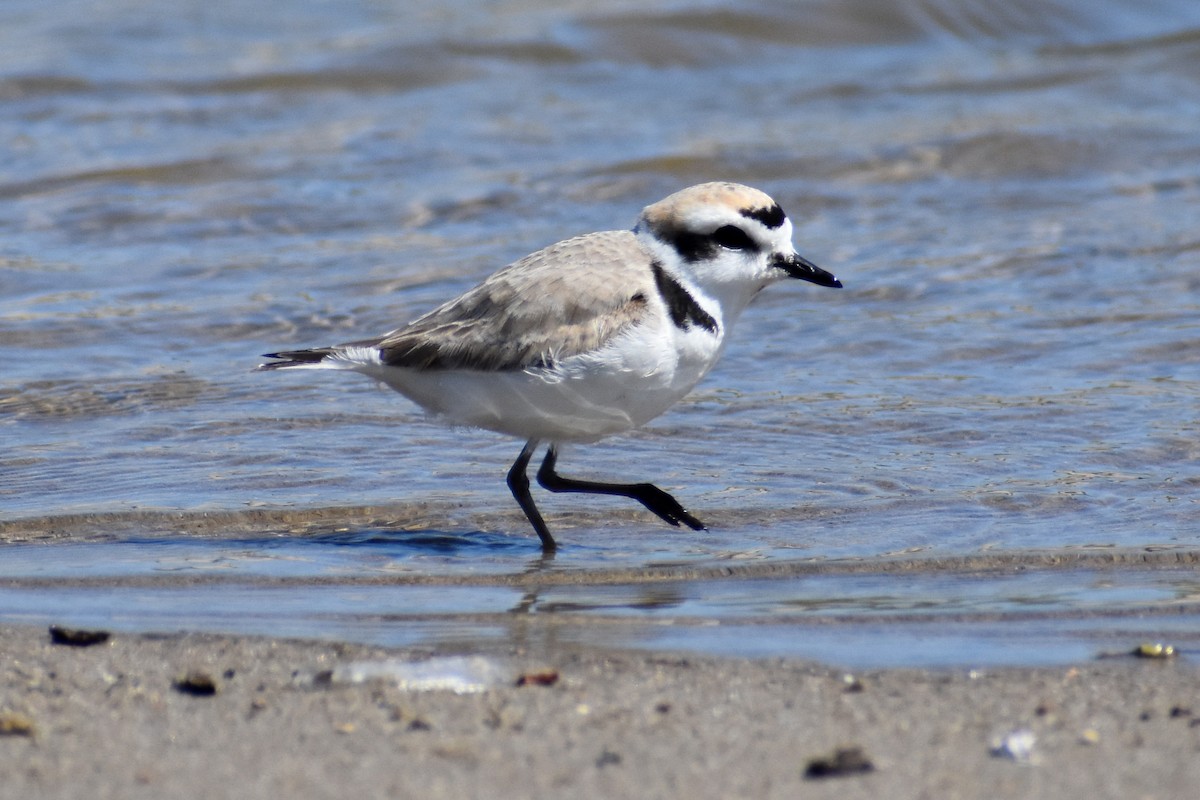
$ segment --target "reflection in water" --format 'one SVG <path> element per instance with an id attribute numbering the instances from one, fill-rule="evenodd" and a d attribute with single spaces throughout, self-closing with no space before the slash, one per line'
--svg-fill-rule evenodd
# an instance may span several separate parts
<path id="1" fill-rule="evenodd" d="M 190 629 L 476 649 L 497 646 L 673 647 L 723 654 L 791 655 L 870 665 L 1051 662 L 1073 660 L 1089 642 L 1117 642 L 1135 628 L 1142 637 L 1165 636 L 1187 648 L 1200 618 L 1194 551 L 1001 554 L 964 559 L 898 558 L 825 562 L 747 561 L 736 567 L 714 561 L 637 569 L 580 566 L 564 554 L 529 557 L 521 547 L 462 546 L 458 537 L 347 532 L 316 537 L 276 537 L 268 547 L 259 540 L 176 539 L 87 544 L 8 545 L 0 581 L 0 622 L 106 627 L 134 631 Z M 925 649 L 939 635 L 972 645 L 955 656 L 952 648 Z M 922 632 L 905 643 L 900 631 Z M 877 634 L 892 643 L 880 651 Z"/>

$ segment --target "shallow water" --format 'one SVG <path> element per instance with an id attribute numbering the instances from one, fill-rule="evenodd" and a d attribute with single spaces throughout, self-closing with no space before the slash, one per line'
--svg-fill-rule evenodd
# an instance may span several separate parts
<path id="1" fill-rule="evenodd" d="M 345 376 L 251 373 L 260 353 L 377 334 L 466 289 L 497 266 L 549 242 L 588 230 L 629 226 L 639 208 L 690 182 L 727 177 L 760 186 L 789 210 L 800 250 L 847 285 L 841 291 L 775 286 L 743 318 L 723 361 L 689 399 L 642 431 L 563 456 L 563 473 L 653 479 L 672 491 L 712 529 L 677 532 L 614 499 L 538 496 L 564 547 L 551 569 L 600 578 L 597 570 L 800 560 L 883 562 L 898 553 L 932 560 L 968 554 L 1194 550 L 1200 545 L 1200 9 L 1185 0 L 1019 3 L 855 0 L 852 3 L 12 3 L 0 7 L 0 620 L 70 617 L 104 607 L 69 582 L 82 576 L 236 575 L 245 592 L 224 591 L 211 616 L 147 617 L 135 589 L 109 588 L 113 606 L 93 622 L 242 629 L 268 580 L 300 580 L 266 629 L 375 639 L 459 636 L 472 629 L 463 616 L 503 612 L 524 594 L 490 584 L 391 598 L 379 587 L 356 587 L 353 615 L 336 593 L 303 582 L 376 572 L 453 580 L 524 574 L 536 545 L 503 485 L 520 443 L 431 425 L 406 400 Z M 1086 569 L 1054 573 L 1059 588 L 968 575 L 948 578 L 931 566 L 919 582 L 881 568 L 875 582 L 833 574 L 795 586 L 790 576 L 748 587 L 714 573 L 680 584 L 672 615 L 730 623 L 754 608 L 755 625 L 663 625 L 653 643 L 756 655 L 771 652 L 913 664 L 920 652 L 884 623 L 781 637 L 769 628 L 832 608 L 878 613 L 880 604 L 999 616 L 961 620 L 945 653 L 985 653 L 1003 640 L 1004 661 L 1044 658 L 1059 616 L 1108 610 L 1120 630 L 1141 630 L 1122 614 L 1175 592 L 1173 578 L 1129 564 L 1106 573 L 1114 586 L 1098 590 Z M 537 602 L 641 613 L 636 591 Z M 572 635 L 600 644 L 646 642 L 633 627 L 582 625 Z M 395 603 L 466 626 L 367 619 Z M 1003 619 L 1035 601 L 1047 619 Z"/>

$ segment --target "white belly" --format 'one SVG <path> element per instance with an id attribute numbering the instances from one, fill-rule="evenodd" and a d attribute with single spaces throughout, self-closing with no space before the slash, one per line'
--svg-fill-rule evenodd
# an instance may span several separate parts
<path id="1" fill-rule="evenodd" d="M 721 339 L 705 331 L 680 331 L 673 327 L 654 331 L 640 330 L 636 336 L 619 337 L 598 352 L 565 359 L 556 369 L 498 372 L 458 370 L 418 370 L 362 364 L 351 367 L 378 379 L 450 424 L 479 427 L 523 438 L 562 442 L 589 442 L 637 427 L 662 414 L 692 389 L 713 364 L 721 351 Z"/>

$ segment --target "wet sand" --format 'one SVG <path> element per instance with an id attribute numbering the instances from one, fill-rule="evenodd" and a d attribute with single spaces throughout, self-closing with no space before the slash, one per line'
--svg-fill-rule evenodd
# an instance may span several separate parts
<path id="1" fill-rule="evenodd" d="M 537 652 L 505 647 L 477 653 L 495 673 L 492 686 L 477 694 L 401 687 L 393 680 L 343 681 L 345 665 L 448 657 L 430 650 L 389 650 L 337 643 L 187 634 L 164 636 L 114 634 L 108 641 L 88 647 L 54 644 L 43 627 L 4 626 L 0 703 L 1 796 L 17 798 L 394 797 L 744 797 L 935 798 L 1187 797 L 1200 785 L 1200 679 L 1186 656 L 1162 660 L 1118 656 L 1059 668 L 931 671 L 895 670 L 848 673 L 798 661 L 715 659 L 541 645 Z M 861 752 L 842 761 L 849 775 L 807 776 L 812 764 L 841 749 Z"/>

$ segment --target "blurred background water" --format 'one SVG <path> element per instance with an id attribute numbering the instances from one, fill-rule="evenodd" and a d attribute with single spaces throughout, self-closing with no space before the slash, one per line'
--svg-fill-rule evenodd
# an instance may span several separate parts
<path id="1" fill-rule="evenodd" d="M 403 2 L 61 0 L 0 5 L 0 530 L 8 593 L 34 591 L 20 580 L 198 570 L 216 560 L 251 582 L 299 561 L 306 576 L 430 571 L 448 578 L 524 572 L 537 547 L 502 480 L 520 444 L 489 433 L 440 429 L 399 396 L 347 375 L 252 374 L 260 353 L 371 336 L 413 318 L 530 250 L 583 231 L 629 227 L 642 206 L 692 182 L 729 178 L 768 190 L 794 218 L 799 251 L 844 279 L 845 290 L 774 286 L 745 314 L 724 359 L 691 397 L 641 432 L 565 454 L 564 474 L 656 480 L 713 527 L 709 533 L 676 532 L 619 499 L 538 495 L 564 550 L 548 570 L 746 562 L 1028 552 L 1194 550 L 1200 542 L 1200 7 L 1189 0 L 842 0 L 718 2 L 446 2 L 424 9 Z M 0 601 L 0 619 L 50 618 L 89 604 L 41 583 L 37 602 Z M 706 620 L 738 615 L 721 580 L 711 573 L 681 594 Z M 1077 610 L 1103 596 L 1115 611 L 1150 600 L 1089 592 L 1091 573 L 1068 572 L 1056 608 Z M 921 590 L 933 609 L 957 608 L 966 582 L 935 580 Z M 866 612 L 857 583 L 830 576 L 818 596 Z M 898 576 L 877 586 L 903 604 L 915 585 Z M 742 640 L 731 652 L 758 652 L 775 634 Z M 995 612 L 1026 590 L 996 587 Z M 360 589 L 354 602 L 367 614 L 373 595 Z"/>

